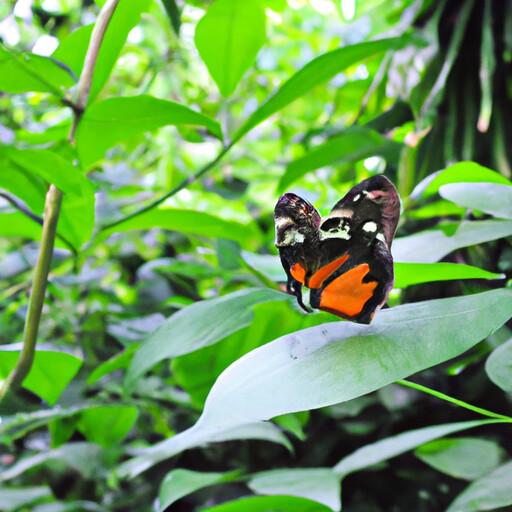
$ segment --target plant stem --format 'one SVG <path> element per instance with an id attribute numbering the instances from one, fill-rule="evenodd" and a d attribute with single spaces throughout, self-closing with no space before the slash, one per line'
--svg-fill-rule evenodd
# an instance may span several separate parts
<path id="1" fill-rule="evenodd" d="M 493 412 L 473 405 L 427 387 L 407 380 L 397 380 L 396 384 L 422 392 L 451 403 L 455 405 L 472 411 L 483 416 L 510 421 L 512 421 L 512 417 Z"/>
<path id="2" fill-rule="evenodd" d="M 34 358 L 39 327 L 47 285 L 49 269 L 51 264 L 63 194 L 57 187 L 51 184 L 46 196 L 41 243 L 33 278 L 33 284 L 25 324 L 22 350 L 14 368 L 2 384 L 0 388 L 0 403 L 6 395 L 20 387 L 31 369 Z M 92 33 L 83 68 L 77 88 L 77 99 L 73 113 L 73 122 L 68 137 L 70 144 L 75 144 L 75 133 L 85 106 L 86 107 L 92 82 L 94 70 L 98 55 L 107 27 L 120 0 L 107 0 L 99 14 Z"/>
<path id="3" fill-rule="evenodd" d="M 113 222 L 103 225 L 100 229 L 100 231 L 107 230 L 125 222 L 146 212 L 160 205 L 166 200 L 196 181 L 214 167 L 229 151 L 233 147 L 233 142 L 223 148 L 216 157 L 201 168 L 194 174 L 186 178 L 175 187 L 165 194 L 147 205 Z"/>

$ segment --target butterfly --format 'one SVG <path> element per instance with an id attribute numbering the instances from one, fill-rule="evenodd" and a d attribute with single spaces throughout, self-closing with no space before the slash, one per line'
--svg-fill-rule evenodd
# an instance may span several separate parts
<path id="1" fill-rule="evenodd" d="M 287 276 L 286 291 L 297 298 L 298 304 L 306 311 L 312 311 L 303 303 L 302 286 L 310 288 L 309 301 L 312 308 L 323 310 L 358 323 L 369 324 L 376 313 L 385 303 L 394 282 L 393 261 L 390 249 L 400 215 L 400 200 L 398 192 L 392 182 L 381 174 L 360 182 L 335 204 L 328 217 L 322 219 L 315 207 L 304 199 L 292 193 L 285 193 L 277 202 L 274 213 L 276 236 L 275 244 L 279 251 L 281 261 Z"/>

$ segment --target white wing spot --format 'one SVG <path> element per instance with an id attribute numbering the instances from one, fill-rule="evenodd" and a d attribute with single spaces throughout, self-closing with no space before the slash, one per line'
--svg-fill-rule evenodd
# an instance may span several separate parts
<path id="1" fill-rule="evenodd" d="M 280 228 L 279 229 L 285 226 L 293 223 L 292 219 L 289 217 L 277 217 L 275 220 L 275 224 L 276 228 Z"/>
<path id="2" fill-rule="evenodd" d="M 278 247 L 288 246 L 296 244 L 300 244 L 304 242 L 306 236 L 295 229 L 290 229 L 285 232 L 284 237 L 280 243 L 276 238 L 275 245 Z"/>
<path id="3" fill-rule="evenodd" d="M 376 235 L 376 239 L 386 244 L 387 246 L 385 238 L 383 234 L 384 233 L 380 233 Z"/>
<path id="4" fill-rule="evenodd" d="M 363 225 L 362 229 L 367 232 L 372 232 L 372 233 L 377 231 L 377 225 L 376 223 L 372 221 L 368 221 Z"/>
<path id="5" fill-rule="evenodd" d="M 359 200 L 361 196 L 361 194 L 357 194 L 353 199 L 353 202 L 355 202 Z"/>

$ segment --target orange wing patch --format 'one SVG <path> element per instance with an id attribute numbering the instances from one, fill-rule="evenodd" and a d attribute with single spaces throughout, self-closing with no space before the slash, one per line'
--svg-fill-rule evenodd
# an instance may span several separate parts
<path id="1" fill-rule="evenodd" d="M 299 263 L 295 263 L 290 269 L 291 274 L 295 280 L 304 285 L 305 281 L 306 271 L 304 267 Z"/>
<path id="2" fill-rule="evenodd" d="M 307 286 L 310 288 L 320 288 L 322 285 L 324 280 L 328 277 L 340 266 L 349 258 L 349 254 L 345 254 L 340 257 L 336 259 L 322 267 L 313 274 L 309 280 Z"/>
<path id="3" fill-rule="evenodd" d="M 367 301 L 371 298 L 378 283 L 374 282 L 363 283 L 363 278 L 369 273 L 369 267 L 367 263 L 356 266 L 338 277 L 323 289 L 320 299 L 320 309 L 327 310 L 336 314 L 351 317 L 358 315 L 362 310 Z"/>

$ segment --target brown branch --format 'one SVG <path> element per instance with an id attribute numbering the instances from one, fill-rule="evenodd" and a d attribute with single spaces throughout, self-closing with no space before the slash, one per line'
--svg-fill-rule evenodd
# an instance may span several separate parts
<path id="1" fill-rule="evenodd" d="M 20 386 L 30 371 L 34 358 L 39 327 L 52 257 L 63 193 L 54 185 L 50 185 L 46 198 L 42 237 L 37 262 L 34 272 L 32 292 L 30 298 L 23 338 L 23 347 L 15 367 L 0 387 L 0 403 L 7 394 Z M 75 144 L 75 135 L 82 113 L 86 106 L 93 77 L 94 70 L 100 48 L 107 28 L 113 14 L 120 0 L 107 0 L 99 14 L 93 31 L 85 59 L 85 63 L 79 81 L 77 89 L 77 98 L 73 112 L 73 122 L 68 137 L 71 144 Z"/>

